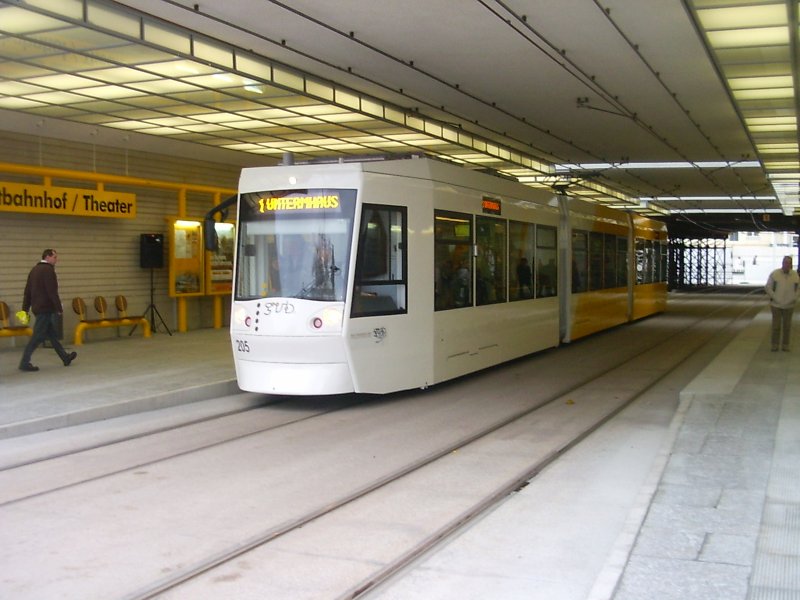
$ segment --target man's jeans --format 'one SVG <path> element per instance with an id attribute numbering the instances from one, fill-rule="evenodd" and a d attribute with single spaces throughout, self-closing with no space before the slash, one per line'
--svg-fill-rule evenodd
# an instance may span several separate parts
<path id="1" fill-rule="evenodd" d="M 30 340 L 25 348 L 20 365 L 23 366 L 29 364 L 33 353 L 36 348 L 45 341 L 49 341 L 56 352 L 63 361 L 67 359 L 68 355 L 61 344 L 58 339 L 57 320 L 59 317 L 57 313 L 42 313 L 35 316 L 35 322 L 32 335 Z"/>
<path id="2" fill-rule="evenodd" d="M 790 343 L 790 334 L 793 312 L 794 308 L 790 308 L 782 309 L 771 306 L 772 316 L 771 344 L 773 349 L 781 348 L 788 350 Z"/>

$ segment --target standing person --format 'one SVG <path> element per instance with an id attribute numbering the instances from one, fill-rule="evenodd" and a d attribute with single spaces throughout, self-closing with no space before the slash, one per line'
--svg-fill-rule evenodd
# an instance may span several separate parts
<path id="1" fill-rule="evenodd" d="M 36 318 L 32 336 L 24 351 L 19 368 L 24 371 L 39 371 L 38 367 L 31 364 L 30 360 L 35 348 L 48 339 L 66 367 L 78 356 L 76 352 L 67 353 L 58 339 L 56 326 L 58 317 L 62 314 L 63 309 L 58 293 L 58 284 L 55 268 L 58 257 L 56 250 L 52 249 L 45 249 L 42 254 L 42 260 L 30 270 L 24 293 L 22 311 L 32 310 Z"/>
<path id="2" fill-rule="evenodd" d="M 773 271 L 769 277 L 765 289 L 769 297 L 772 314 L 772 326 L 771 341 L 772 351 L 777 351 L 780 345 L 783 351 L 790 351 L 790 334 L 791 324 L 794 307 L 800 293 L 800 277 L 797 272 L 792 269 L 792 256 L 784 256 L 781 268 Z"/>
<path id="3" fill-rule="evenodd" d="M 533 297 L 533 283 L 531 267 L 526 257 L 520 257 L 517 268 L 517 277 L 519 289 L 519 297 L 526 299 Z"/>

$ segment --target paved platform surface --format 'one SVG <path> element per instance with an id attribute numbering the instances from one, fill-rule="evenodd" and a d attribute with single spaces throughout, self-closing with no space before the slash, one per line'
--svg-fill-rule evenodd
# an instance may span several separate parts
<path id="1" fill-rule="evenodd" d="M 765 308 L 681 394 L 681 406 L 675 419 L 680 425 L 658 485 L 627 562 L 615 600 L 661 599 L 784 600 L 800 598 L 800 346 L 795 343 L 793 352 L 771 352 L 769 340 L 770 316 Z"/>
<path id="2" fill-rule="evenodd" d="M 629 517 L 626 533 L 587 598 L 623 600 L 783 600 L 800 597 L 800 329 L 795 325 L 795 346 L 792 352 L 769 351 L 769 311 L 765 308 L 680 394 L 680 405 L 672 423 L 670 435 L 651 474 L 649 487 L 641 489 L 641 504 Z M 17 370 L 22 347 L 0 350 L 0 439 L 238 393 L 227 330 L 203 330 L 170 336 L 161 332 L 146 340 L 136 336 L 75 346 L 79 358 L 66 369 L 51 349 L 39 348 L 32 360 L 41 370 L 30 374 Z M 450 598 L 456 567 L 447 558 L 457 557 L 457 565 L 475 564 L 508 546 L 501 532 L 519 530 L 525 514 L 525 490 L 482 522 L 492 531 L 460 536 L 458 543 L 420 566 L 444 578 L 439 594 L 429 579 L 422 578 L 420 588 L 397 586 L 383 597 Z M 531 598 L 530 588 L 518 598 Z"/>
<path id="3" fill-rule="evenodd" d="M 32 363 L 41 369 L 37 372 L 21 372 L 18 367 L 23 348 L 21 339 L 17 347 L 0 350 L 0 439 L 33 433 L 162 408 L 184 403 L 238 393 L 228 329 L 205 329 L 184 333 L 156 333 L 148 339 L 137 333 L 130 337 L 123 331 L 120 337 L 105 341 L 87 342 L 79 346 L 64 345 L 68 351 L 78 351 L 77 359 L 65 368 L 52 348 L 41 347 L 34 353 Z"/>
<path id="4" fill-rule="evenodd" d="M 774 600 L 800 599 L 800 342 L 793 352 L 770 352 L 770 313 L 766 307 L 726 345 L 683 390 L 661 390 L 660 394 L 679 395 L 677 408 L 655 459 L 610 553 L 605 554 L 605 545 L 585 543 L 606 534 L 621 496 L 625 496 L 632 455 L 656 430 L 646 416 L 647 408 L 631 406 L 610 424 L 574 448 L 529 485 L 464 532 L 412 566 L 399 578 L 369 597 L 381 600 L 417 600 L 500 597 L 506 600 Z M 601 562 L 593 585 L 583 590 L 580 579 Z"/>

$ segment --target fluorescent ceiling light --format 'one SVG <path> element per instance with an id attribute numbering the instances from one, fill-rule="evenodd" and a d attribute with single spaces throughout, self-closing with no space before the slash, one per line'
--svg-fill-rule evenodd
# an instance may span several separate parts
<path id="1" fill-rule="evenodd" d="M 791 75 L 780 76 L 738 77 L 727 79 L 732 90 L 756 89 L 779 88 L 791 87 L 793 84 L 793 79 Z"/>
<path id="2" fill-rule="evenodd" d="M 195 86 L 176 80 L 160 79 L 155 81 L 135 82 L 127 84 L 136 89 L 142 90 L 146 92 L 157 94 L 165 94 L 196 91 L 202 89 Z"/>
<path id="3" fill-rule="evenodd" d="M 753 133 L 774 132 L 785 132 L 796 131 L 797 127 L 793 124 L 780 125 L 780 124 L 773 125 L 754 125 L 747 128 Z"/>
<path id="4" fill-rule="evenodd" d="M 99 80 L 104 82 L 121 84 L 136 81 L 152 80 L 154 76 L 150 73 L 146 73 L 134 68 L 120 67 L 113 67 L 115 68 L 97 69 L 84 72 L 95 80 Z"/>
<path id="5" fill-rule="evenodd" d="M 707 31 L 707 36 L 712 47 L 716 49 L 784 45 L 788 45 L 789 41 L 788 25 L 778 27 L 770 27 L 715 31 Z"/>
<path id="6" fill-rule="evenodd" d="M 41 15 L 28 11 L 23 8 L 9 7 L 5 7 L 2 12 L 3 18 L 3 30 L 12 34 L 23 34 L 63 28 L 64 24 L 62 21 Z"/>
<path id="7" fill-rule="evenodd" d="M 165 118 L 146 119 L 145 122 L 155 125 L 173 127 L 183 125 L 187 125 L 196 124 L 196 121 L 183 117 L 163 117 Z"/>
<path id="8" fill-rule="evenodd" d="M 343 112 L 342 108 L 332 105 L 323 105 L 316 104 L 312 105 L 291 107 L 291 111 L 297 113 L 309 116 L 313 116 L 327 114 L 334 114 Z"/>
<path id="9" fill-rule="evenodd" d="M 745 122 L 749 125 L 778 125 L 787 124 L 796 125 L 797 120 L 795 116 L 783 116 L 779 117 L 775 116 L 776 117 L 753 117 L 745 118 Z"/>
<path id="10" fill-rule="evenodd" d="M 786 87 L 784 88 L 745 89 L 743 90 L 733 90 L 734 97 L 738 100 L 758 100 L 775 99 L 794 98 L 794 91 L 792 87 Z"/>
<path id="11" fill-rule="evenodd" d="M 749 214 L 753 214 L 754 210 L 744 209 L 731 209 L 709 208 L 688 208 L 672 211 L 672 214 Z M 767 211 L 775 213 L 779 211 Z M 766 211 L 758 211 L 762 213 Z"/>
<path id="12" fill-rule="evenodd" d="M 150 128 L 152 128 L 152 125 L 139 121 L 118 121 L 107 123 L 104 125 L 120 129 L 129 130 L 140 130 Z"/>
<path id="13" fill-rule="evenodd" d="M 39 101 L 45 103 L 59 105 L 72 104 L 86 101 L 87 97 L 67 92 L 58 92 L 54 91 L 52 92 L 33 94 L 26 97 L 30 100 Z"/>
<path id="14" fill-rule="evenodd" d="M 757 27 L 783 25 L 787 23 L 788 17 L 785 4 L 781 2 L 772 4 L 703 9 L 697 11 L 699 19 L 703 27 L 708 30 L 737 29 L 748 27 Z"/>
<path id="15" fill-rule="evenodd" d="M 146 95 L 146 92 L 119 86 L 111 85 L 106 86 L 101 86 L 79 89 L 79 93 L 95 98 L 106 99 L 106 100 L 128 98 L 138 97 Z"/>
<path id="16" fill-rule="evenodd" d="M 596 170 L 617 169 L 633 170 L 636 169 L 679 169 L 702 168 L 723 168 L 727 167 L 738 168 L 761 168 L 761 162 L 752 160 L 746 161 L 737 161 L 739 162 L 725 161 L 699 161 L 694 163 L 682 161 L 670 162 L 638 163 L 597 163 L 561 164 L 555 165 L 556 172 L 575 171 L 583 170 L 592 171 Z"/>
<path id="17" fill-rule="evenodd" d="M 62 91 L 72 90 L 89 87 L 96 86 L 98 82 L 82 77 L 69 74 L 56 74 L 26 79 L 24 82 L 30 84 Z"/>
<path id="18" fill-rule="evenodd" d="M 800 169 L 800 163 L 799 159 L 794 161 L 769 161 L 764 163 L 764 168 L 770 171 L 784 169 Z"/>
<path id="19" fill-rule="evenodd" d="M 245 118 L 237 114 L 220 112 L 218 113 L 209 113 L 192 115 L 193 118 L 204 122 L 213 123 L 223 123 L 246 120 Z"/>
<path id="20" fill-rule="evenodd" d="M 271 128 L 276 127 L 276 125 L 263 121 L 248 119 L 246 120 L 239 120 L 229 121 L 224 123 L 226 127 L 237 129 L 248 130 Z"/>
<path id="21" fill-rule="evenodd" d="M 338 114 L 321 115 L 319 119 L 332 123 L 342 123 L 364 121 L 369 121 L 374 119 L 368 115 L 364 115 L 357 113 L 342 113 Z"/>
<path id="22" fill-rule="evenodd" d="M 0 98 L 0 107 L 12 110 L 21 110 L 25 109 L 38 108 L 46 105 L 42 103 L 23 98 L 8 97 Z"/>
<path id="23" fill-rule="evenodd" d="M 181 125 L 180 128 L 186 131 L 190 132 L 199 133 L 203 133 L 223 131 L 227 131 L 229 129 L 223 125 L 218 125 L 208 123 L 210 124 Z"/>
<path id="24" fill-rule="evenodd" d="M 153 63 L 149 63 L 138 65 L 140 69 L 157 74 L 164 77 L 181 78 L 194 75 L 211 74 L 219 71 L 215 68 L 189 59 L 178 59 Z"/>
<path id="25" fill-rule="evenodd" d="M 665 201 L 673 202 L 678 201 L 764 201 L 774 201 L 776 196 L 760 196 L 675 196 L 659 196 L 651 198 L 639 198 L 640 201 L 644 200 Z"/>

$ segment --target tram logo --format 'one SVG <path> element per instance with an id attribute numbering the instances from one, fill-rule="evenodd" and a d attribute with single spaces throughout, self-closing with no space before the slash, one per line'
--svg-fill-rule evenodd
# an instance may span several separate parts
<path id="1" fill-rule="evenodd" d="M 278 314 L 293 314 L 296 310 L 294 305 L 288 301 L 280 302 L 265 302 L 261 305 L 261 309 L 265 315 Z"/>
<path id="2" fill-rule="evenodd" d="M 381 343 L 385 339 L 387 335 L 387 331 L 385 327 L 379 327 L 373 329 L 372 333 L 372 337 L 375 338 L 375 343 Z"/>

